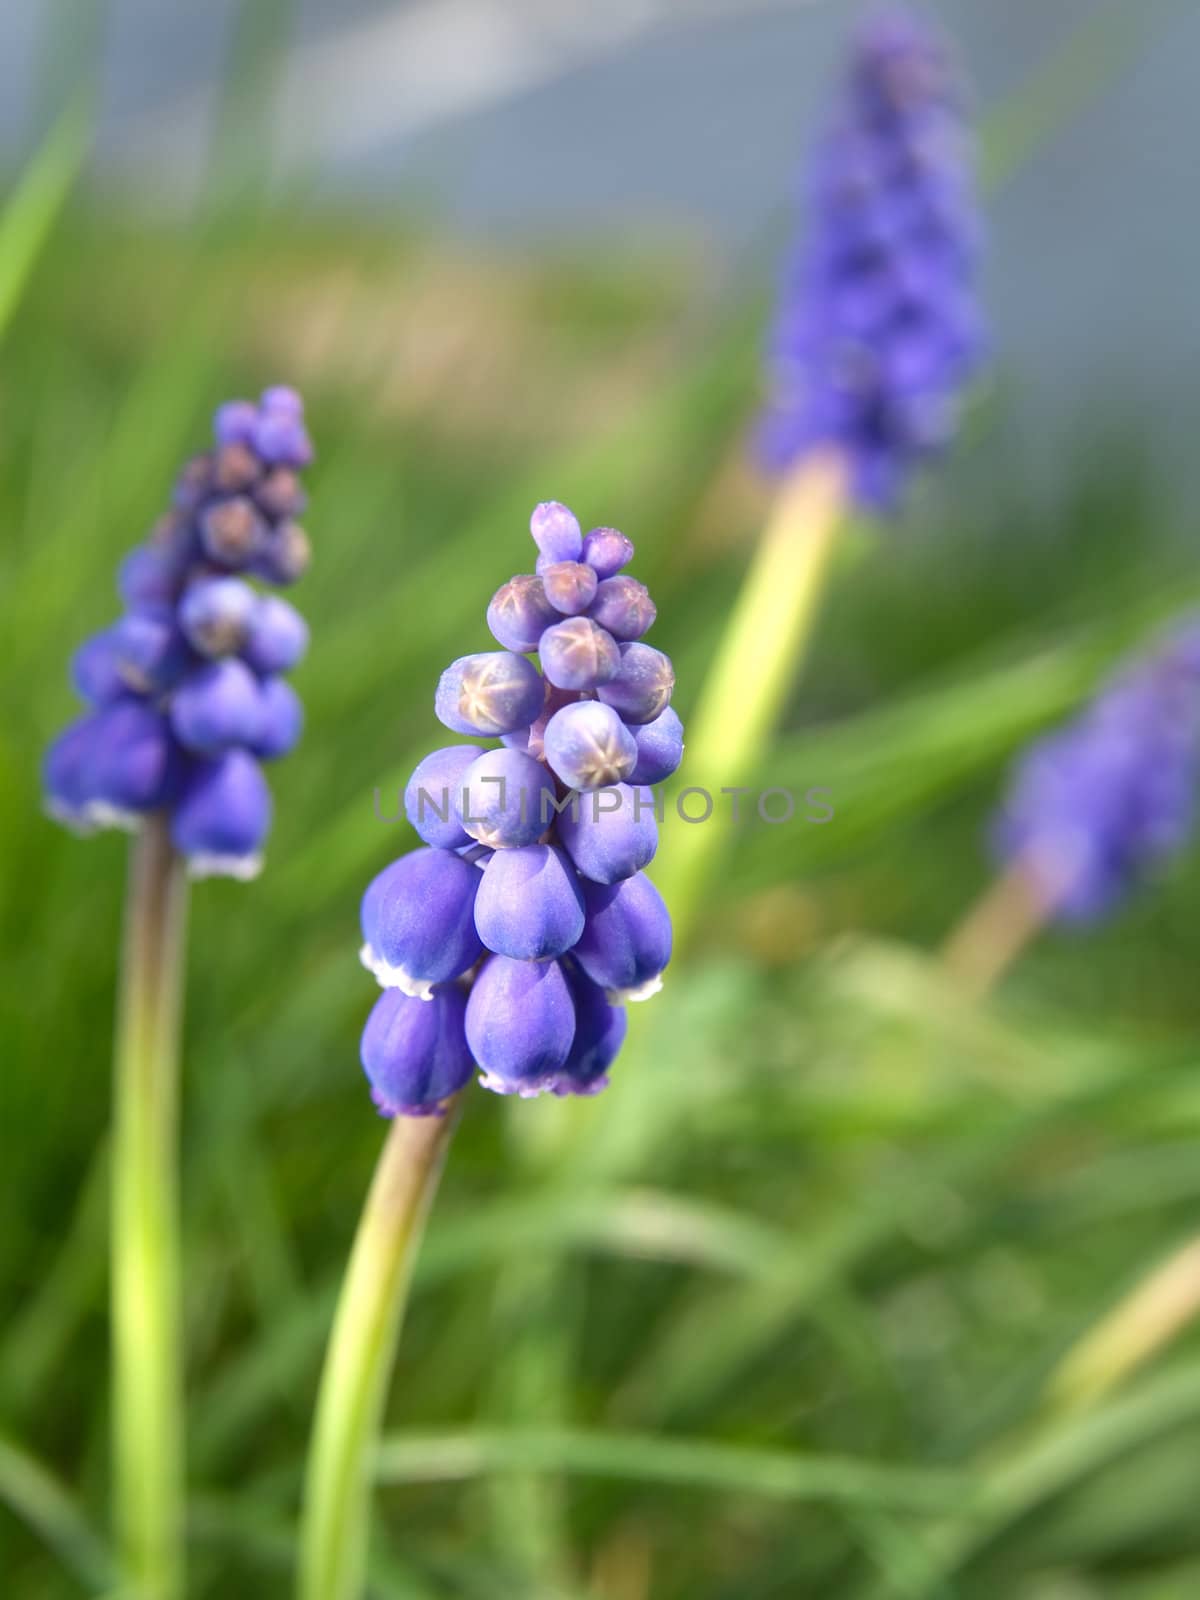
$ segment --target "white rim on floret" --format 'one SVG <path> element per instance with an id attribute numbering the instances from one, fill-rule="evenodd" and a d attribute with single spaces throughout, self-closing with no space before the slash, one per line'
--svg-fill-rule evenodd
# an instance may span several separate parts
<path id="1" fill-rule="evenodd" d="M 379 956 L 369 943 L 364 943 L 359 952 L 360 963 L 375 977 L 378 984 L 385 989 L 398 989 L 409 997 L 425 1001 L 432 1001 L 434 985 L 430 980 L 416 979 L 401 967 L 392 965 Z"/>
<path id="2" fill-rule="evenodd" d="M 658 994 L 663 989 L 663 976 L 659 974 L 639 985 L 627 988 L 606 989 L 606 997 L 610 1005 L 622 1005 L 628 1003 L 638 1003 L 648 1000 Z"/>
<path id="3" fill-rule="evenodd" d="M 255 879 L 263 869 L 264 858 L 261 853 L 243 855 L 199 853 L 188 857 L 188 873 L 191 878 L 198 879 L 213 877 L 226 877 L 245 882 Z"/>

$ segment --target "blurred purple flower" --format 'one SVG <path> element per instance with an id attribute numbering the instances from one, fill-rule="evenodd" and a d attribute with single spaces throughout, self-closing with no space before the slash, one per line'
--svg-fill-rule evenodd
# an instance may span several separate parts
<path id="1" fill-rule="evenodd" d="M 942 450 L 954 436 L 963 390 L 984 359 L 986 340 L 975 288 L 981 235 L 963 93 L 949 48 L 918 15 L 898 6 L 876 16 L 860 31 L 839 111 L 817 152 L 808 195 L 809 225 L 787 260 L 778 311 L 768 351 L 769 393 L 759 431 L 760 456 L 771 471 L 784 473 L 811 452 L 831 447 L 847 456 L 855 502 L 873 511 L 894 511 L 915 469 Z"/>

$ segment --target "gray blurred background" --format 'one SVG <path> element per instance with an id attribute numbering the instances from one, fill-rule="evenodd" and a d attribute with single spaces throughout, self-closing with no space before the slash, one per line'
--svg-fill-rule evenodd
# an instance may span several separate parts
<path id="1" fill-rule="evenodd" d="M 825 0 L 266 0 L 251 12 L 258 34 L 287 42 L 262 120 L 269 149 L 257 152 L 275 181 L 373 210 L 414 211 L 437 228 L 494 247 L 551 250 L 565 236 L 609 253 L 660 239 L 689 253 L 717 286 L 734 270 L 764 272 L 784 227 L 803 143 L 821 115 L 829 72 L 847 28 L 864 7 Z M 1113 430 L 1140 437 L 1167 482 L 1190 490 L 1200 233 L 1192 198 L 1197 145 L 1196 64 L 1200 59 L 1200 5 L 1166 0 L 945 0 L 934 8 L 960 43 L 1005 163 L 1032 140 L 1038 152 L 993 194 L 989 301 L 1003 370 L 1021 388 L 1020 444 L 1031 471 L 1044 471 Z M 102 19 L 99 168 L 141 206 L 184 206 L 214 135 L 229 58 L 249 42 L 233 38 L 230 0 L 111 0 Z M 53 7 L 42 0 L 9 0 L 0 11 L 0 139 L 13 158 L 31 137 L 47 72 L 43 36 Z M 1076 419 L 1087 395 L 1087 439 Z"/>

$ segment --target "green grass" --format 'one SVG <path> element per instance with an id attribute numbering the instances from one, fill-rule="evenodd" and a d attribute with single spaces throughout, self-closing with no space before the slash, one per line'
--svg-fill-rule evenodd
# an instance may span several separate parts
<path id="1" fill-rule="evenodd" d="M 719 1600 L 822 1596 L 1179 1600 L 1196 1592 L 1200 1339 L 1192 1329 L 1093 1411 L 1060 1416 L 1046 1399 L 1056 1364 L 1117 1299 L 1194 1229 L 1200 1192 L 1196 858 L 1089 938 L 1047 937 L 982 1013 L 948 990 L 930 953 L 987 879 L 982 829 L 1008 760 L 1029 734 L 1070 711 L 1118 656 L 1200 592 L 1181 533 L 1143 468 L 1137 429 L 1078 460 L 1073 490 L 1054 505 L 1027 492 L 1003 426 L 1004 387 L 981 406 L 951 470 L 926 490 L 902 529 L 855 542 L 823 614 L 809 673 L 763 781 L 832 789 L 835 823 L 746 832 L 711 899 L 690 960 L 636 1023 L 610 1093 L 580 1106 L 471 1099 L 423 1257 L 390 1411 L 372 1584 L 379 1596 Z M 730 469 L 754 405 L 756 317 L 738 300 L 699 324 L 684 264 L 465 263 L 429 238 L 291 214 L 157 231 L 76 201 L 49 233 L 70 175 L 63 151 L 46 157 L 0 235 L 5 314 L 0 401 L 0 850 L 0 1059 L 4 1060 L 5 1226 L 0 1232 L 0 1570 L 20 1600 L 105 1592 L 105 1139 L 123 844 L 69 839 L 38 816 L 38 753 L 71 710 L 64 664 L 75 642 L 112 615 L 114 562 L 147 528 L 218 399 L 281 377 L 304 381 L 320 454 L 309 521 L 318 560 L 300 592 L 315 644 L 297 679 L 311 716 L 303 747 L 274 773 L 279 820 L 262 880 L 197 890 L 187 1017 L 184 1156 L 195 1597 L 285 1593 L 311 1400 L 334 1292 L 380 1136 L 357 1066 L 357 1035 L 372 992 L 356 962 L 357 897 L 370 874 L 410 841 L 372 818 L 372 787 L 394 788 L 436 734 L 431 691 L 444 660 L 482 641 L 486 598 L 526 557 L 525 519 L 534 500 L 556 495 L 630 531 L 660 610 L 656 639 L 677 658 L 684 719 L 763 506 Z"/>

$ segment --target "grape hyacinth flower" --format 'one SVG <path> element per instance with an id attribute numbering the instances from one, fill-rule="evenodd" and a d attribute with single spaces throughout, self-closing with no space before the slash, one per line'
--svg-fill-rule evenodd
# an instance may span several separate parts
<path id="1" fill-rule="evenodd" d="M 295 667 L 307 649 L 307 626 L 291 604 L 257 585 L 293 583 L 307 564 L 307 540 L 295 520 L 305 504 L 297 473 L 313 459 L 298 396 L 288 388 L 267 390 L 258 405 L 235 401 L 216 412 L 214 448 L 188 463 L 175 486 L 174 507 L 122 564 L 118 586 L 127 610 L 122 618 L 86 642 L 73 658 L 72 681 L 88 708 L 49 751 L 45 772 L 46 808 L 53 817 L 82 832 L 109 825 L 136 828 L 152 813 L 166 813 L 174 847 L 186 857 L 191 875 L 253 876 L 259 869 L 271 818 L 270 794 L 258 764 L 285 755 L 300 737 L 301 704 L 283 676 Z"/>
<path id="2" fill-rule="evenodd" d="M 86 710 L 51 744 L 42 767 L 48 814 L 80 833 L 114 825 L 134 830 L 117 1030 L 111 1171 L 113 1495 L 121 1569 L 137 1593 L 177 1600 L 185 1593 L 177 1111 L 187 877 L 218 873 L 245 879 L 257 871 L 271 818 L 271 797 L 260 763 L 285 755 L 300 736 L 303 710 L 285 677 L 305 650 L 308 630 L 290 605 L 258 587 L 297 580 L 307 563 L 308 543 L 295 519 L 305 505 L 297 474 L 313 456 L 297 394 L 283 388 L 268 390 L 257 405 L 238 401 L 216 412 L 214 447 L 186 465 L 176 482 L 171 509 L 121 564 L 116 583 L 125 614 L 78 648 L 70 675 Z M 435 1040 L 430 1055 L 431 1082 L 448 1070 Z M 384 1053 L 396 1027 L 377 1027 Z"/>
<path id="3" fill-rule="evenodd" d="M 575 1037 L 573 995 L 588 993 L 589 1036 L 616 1041 L 621 1026 L 596 1023 L 597 991 L 611 1009 L 653 993 L 670 956 L 670 920 L 660 896 L 642 875 L 658 847 L 655 805 L 649 787 L 674 773 L 683 755 L 682 725 L 669 705 L 675 677 L 667 656 L 640 640 L 656 613 L 644 585 L 617 573 L 633 558 L 633 545 L 614 529 L 583 530 L 568 507 L 548 502 L 531 519 L 538 571 L 513 577 L 497 591 L 487 609 L 487 624 L 503 649 L 459 658 L 443 673 L 434 702 L 438 717 L 453 732 L 501 738 L 500 748 L 458 744 L 435 751 L 418 765 L 405 791 L 405 812 L 426 846 L 386 868 L 368 888 L 363 904 L 363 962 L 382 985 L 419 1000 L 435 999 L 450 984 L 468 990 L 465 1033 L 485 1087 L 506 1095 L 595 1093 L 607 1080 L 594 1042 L 570 1070 Z M 392 1055 L 381 1052 L 378 1023 L 364 1042 L 363 1064 L 384 1114 L 435 1113 L 467 1077 L 432 1070 L 427 1054 L 442 1037 L 428 1029 L 389 1027 Z M 400 1072 L 399 1051 L 411 1055 L 409 1077 Z M 627 782 L 641 763 L 645 777 L 636 788 Z M 540 655 L 544 678 L 528 655 Z"/>
<path id="4" fill-rule="evenodd" d="M 983 360 L 985 340 L 976 292 L 981 244 L 966 105 L 949 46 L 913 11 L 892 5 L 867 21 L 856 36 L 837 109 L 814 157 L 801 236 L 788 258 L 767 357 L 766 402 L 757 429 L 758 460 L 775 482 L 767 520 L 691 717 L 691 781 L 711 792 L 753 783 L 798 674 L 848 513 L 895 513 L 920 467 L 940 456 L 952 440 L 966 387 Z M 719 853 L 730 839 L 731 822 L 677 834 L 660 873 L 682 937 L 688 937 L 704 903 Z M 631 590 L 610 591 L 602 582 L 600 621 L 625 631 L 621 668 L 597 695 L 625 712 L 651 676 L 645 660 L 629 662 L 643 608 Z M 657 770 L 649 755 L 636 776 Z"/>
<path id="5" fill-rule="evenodd" d="M 617 576 L 635 554 L 629 539 L 610 527 L 584 532 L 567 506 L 549 501 L 534 510 L 535 572 L 509 578 L 487 605 L 486 624 L 501 648 L 460 657 L 441 675 L 433 702 L 437 717 L 455 735 L 500 741 L 446 743 L 419 762 L 405 788 L 404 810 L 422 845 L 380 871 L 362 897 L 360 959 L 383 989 L 362 1034 L 360 1055 L 373 1100 L 391 1124 L 359 1225 L 325 1361 L 307 1468 L 301 1536 L 299 1600 L 354 1600 L 362 1593 L 371 1475 L 387 1382 L 403 1316 L 406 1286 L 453 1127 L 452 1110 L 476 1069 L 484 1087 L 505 1095 L 592 1096 L 604 1088 L 627 1031 L 625 1003 L 653 995 L 671 958 L 672 932 L 666 905 L 643 871 L 658 848 L 655 803 L 650 787 L 675 772 L 683 753 L 683 726 L 668 704 L 675 679 L 668 657 L 639 641 L 656 614 L 643 585 Z M 69 792 L 78 756 L 68 745 L 61 756 L 63 792 Z"/>
<path id="6" fill-rule="evenodd" d="M 974 190 L 963 90 L 949 48 L 917 15 L 897 7 L 870 19 L 860 34 L 840 107 L 818 151 L 810 179 L 809 226 L 788 263 L 769 355 L 769 398 L 759 433 L 763 459 L 771 471 L 785 472 L 815 449 L 834 448 L 848 459 L 854 500 L 867 511 L 893 511 L 916 468 L 946 446 L 954 430 L 963 390 L 982 362 L 984 340 L 976 293 L 981 225 Z"/>
<path id="7" fill-rule="evenodd" d="M 1021 758 L 994 827 L 993 843 L 999 861 L 1009 869 L 1018 865 L 1037 884 L 1048 917 L 1075 924 L 1093 923 L 1112 912 L 1138 884 L 1183 850 L 1195 830 L 1200 769 L 1200 624 L 1192 620 L 1149 656 L 1120 672 L 1076 721 L 1038 741 Z"/>

